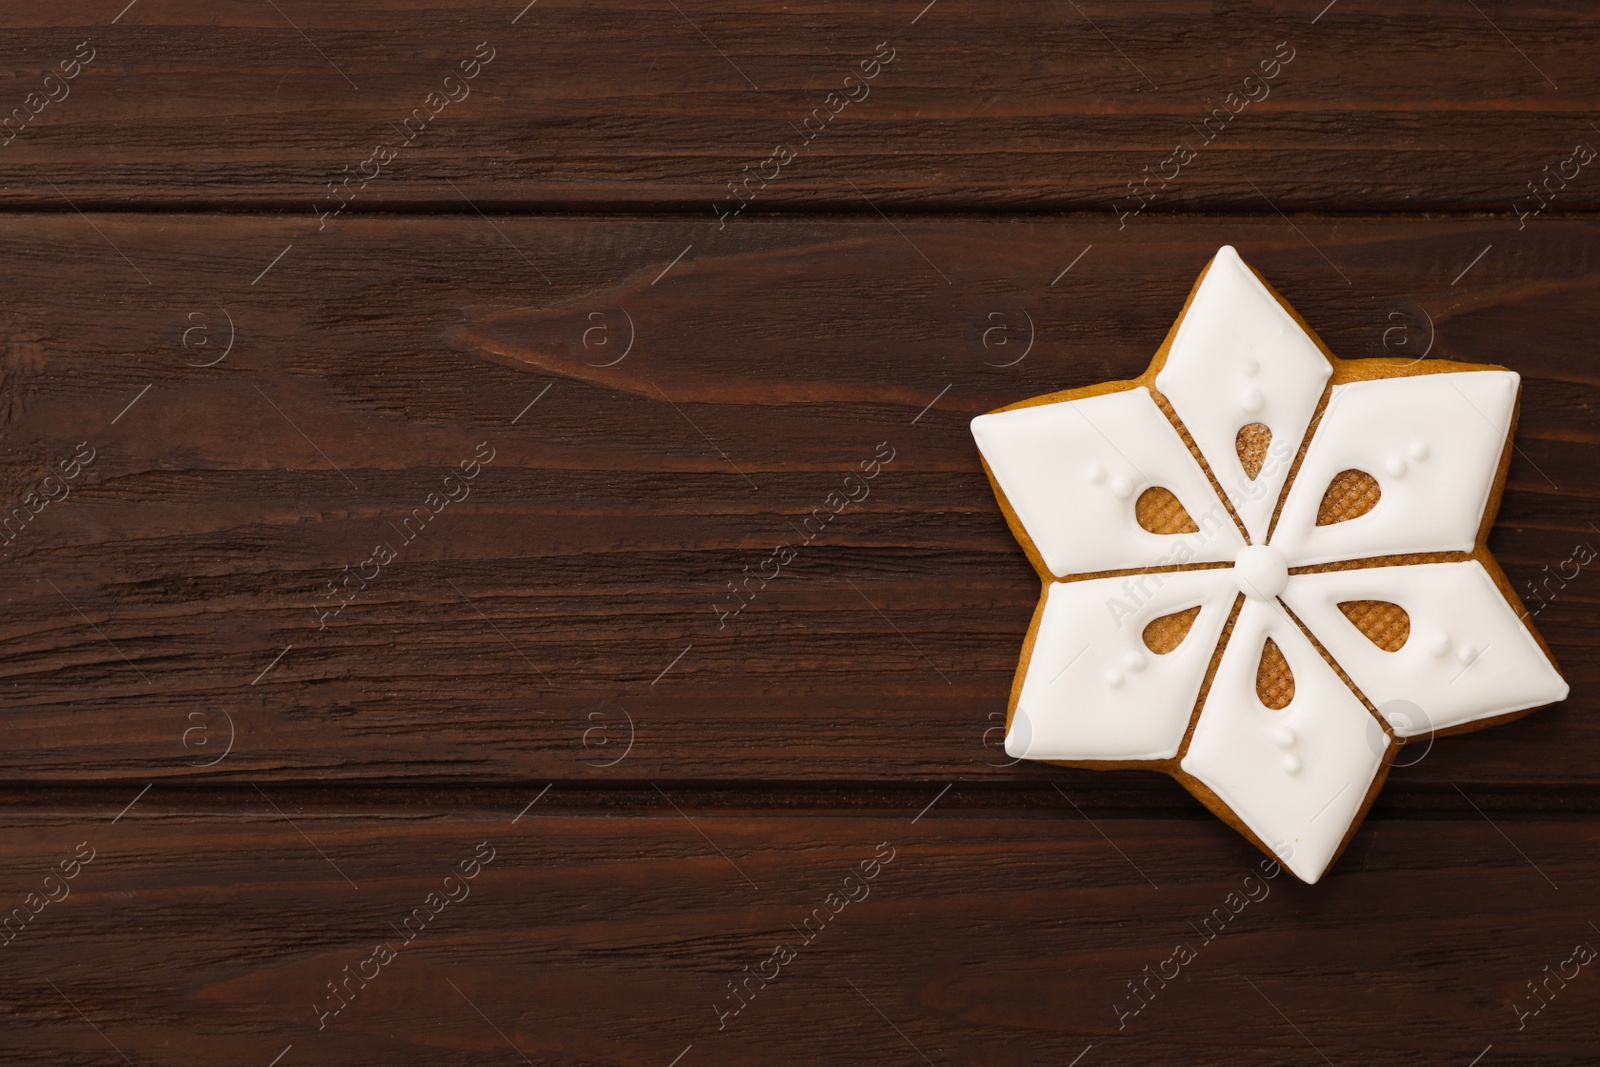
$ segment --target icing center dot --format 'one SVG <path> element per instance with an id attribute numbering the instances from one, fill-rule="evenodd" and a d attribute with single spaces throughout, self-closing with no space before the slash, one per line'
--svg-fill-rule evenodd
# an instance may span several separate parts
<path id="1" fill-rule="evenodd" d="M 1288 568 L 1284 556 L 1278 551 L 1267 545 L 1250 545 L 1240 550 L 1234 561 L 1234 573 L 1236 584 L 1245 595 L 1255 599 L 1268 600 L 1282 593 L 1288 581 Z"/>

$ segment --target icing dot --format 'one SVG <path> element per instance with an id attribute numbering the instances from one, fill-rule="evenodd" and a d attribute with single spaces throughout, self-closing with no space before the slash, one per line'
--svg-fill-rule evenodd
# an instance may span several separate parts
<path id="1" fill-rule="evenodd" d="M 1283 769 L 1289 774 L 1293 775 L 1298 773 L 1301 768 L 1301 762 L 1298 757 L 1292 754 L 1286 754 L 1282 760 Z"/>
<path id="2" fill-rule="evenodd" d="M 1296 740 L 1296 734 L 1292 728 L 1280 725 L 1273 730 L 1272 737 L 1275 744 L 1282 748 L 1289 748 Z"/>
<path id="3" fill-rule="evenodd" d="M 1237 586 L 1246 596 L 1260 600 L 1270 600 L 1282 592 L 1288 582 L 1288 568 L 1284 556 L 1277 550 L 1265 545 L 1250 545 L 1240 550 L 1234 561 L 1234 575 Z"/>
<path id="4" fill-rule="evenodd" d="M 1112 669 L 1107 672 L 1105 677 L 1108 685 L 1113 688 L 1118 688 L 1124 683 L 1124 675 L 1116 669 Z"/>
<path id="5" fill-rule="evenodd" d="M 1470 645 L 1463 645 L 1459 650 L 1457 654 L 1457 658 L 1460 663 L 1464 665 L 1469 665 L 1478 658 L 1479 652 L 1476 648 Z"/>
<path id="6" fill-rule="evenodd" d="M 1448 654 L 1451 644 L 1450 636 L 1442 632 L 1436 632 L 1428 638 L 1428 650 L 1433 656 L 1443 658 Z"/>
<path id="7" fill-rule="evenodd" d="M 1412 459 L 1419 461 L 1427 459 L 1430 453 L 1429 447 L 1426 443 L 1419 441 L 1412 441 L 1408 447 L 1408 452 Z"/>
<path id="8" fill-rule="evenodd" d="M 1260 372 L 1260 364 L 1255 358 L 1247 358 L 1243 364 L 1243 368 L 1244 374 L 1248 377 L 1254 377 Z"/>
<path id="9" fill-rule="evenodd" d="M 1252 387 L 1243 390 L 1239 401 L 1244 410 L 1251 413 L 1259 412 L 1264 405 L 1264 396 L 1259 389 Z"/>
<path id="10" fill-rule="evenodd" d="M 1126 499 L 1131 495 L 1132 489 L 1132 485 L 1129 480 L 1119 475 L 1112 478 L 1109 487 L 1111 492 L 1119 499 Z"/>
<path id="11" fill-rule="evenodd" d="M 1105 481 L 1107 474 L 1106 468 L 1102 464 L 1094 463 L 1089 466 L 1087 471 L 1087 475 L 1090 482 L 1094 484 L 1099 484 Z"/>
<path id="12" fill-rule="evenodd" d="M 1125 668 L 1131 672 L 1139 672 L 1144 668 L 1145 664 L 1144 658 L 1138 653 L 1131 651 L 1123 655 L 1122 662 Z"/>
<path id="13" fill-rule="evenodd" d="M 1407 465 L 1404 459 L 1397 456 L 1389 458 L 1385 463 L 1385 470 L 1391 475 L 1395 477 L 1403 477 L 1407 470 Z"/>

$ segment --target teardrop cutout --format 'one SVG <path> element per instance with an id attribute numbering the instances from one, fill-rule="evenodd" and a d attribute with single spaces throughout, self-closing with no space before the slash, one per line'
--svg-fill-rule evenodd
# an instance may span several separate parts
<path id="1" fill-rule="evenodd" d="M 1381 649 L 1390 652 L 1397 652 L 1406 644 L 1410 633 L 1410 622 L 1408 613 L 1396 603 L 1374 600 L 1364 600 L 1338 603 L 1339 609 L 1361 633 Z"/>
<path id="2" fill-rule="evenodd" d="M 1175 650 L 1187 636 L 1201 609 L 1197 606 L 1186 610 L 1158 617 L 1146 625 L 1142 635 L 1144 643 L 1156 655 L 1164 655 Z"/>
<path id="3" fill-rule="evenodd" d="M 1257 672 L 1256 685 L 1257 695 L 1263 705 L 1272 710 L 1280 710 L 1288 706 L 1294 697 L 1295 689 L 1294 677 L 1285 658 L 1274 641 L 1268 637 L 1265 643 Z"/>
<path id="4" fill-rule="evenodd" d="M 1272 438 L 1271 429 L 1262 423 L 1256 422 L 1241 427 L 1236 437 L 1236 453 L 1247 477 L 1253 481 L 1257 478 L 1264 464 Z"/>
<path id="5" fill-rule="evenodd" d="M 1136 501 L 1135 516 L 1140 527 L 1151 533 L 1167 535 L 1187 534 L 1197 532 L 1198 528 L 1181 503 L 1171 491 L 1163 487 L 1153 487 L 1145 489 Z"/>
<path id="6" fill-rule="evenodd" d="M 1376 479 L 1366 472 L 1354 469 L 1347 469 L 1334 476 L 1323 496 L 1315 525 L 1324 526 L 1352 520 L 1368 513 L 1377 505 L 1381 495 L 1381 489 Z"/>

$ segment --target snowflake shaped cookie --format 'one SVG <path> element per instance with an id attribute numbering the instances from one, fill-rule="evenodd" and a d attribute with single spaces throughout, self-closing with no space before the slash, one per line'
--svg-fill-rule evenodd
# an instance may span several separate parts
<path id="1" fill-rule="evenodd" d="M 1206 267 L 1149 370 L 1139 378 L 1039 397 L 974 419 L 973 434 L 1006 519 L 1045 583 L 1012 691 L 1005 744 L 1009 755 L 1085 767 L 1140 767 L 1164 771 L 1304 881 L 1317 882 L 1353 834 L 1404 740 L 1481 728 L 1567 697 L 1568 688 L 1484 543 L 1498 503 L 1516 417 L 1519 375 L 1501 368 L 1439 361 L 1339 360 L 1229 246 Z"/>

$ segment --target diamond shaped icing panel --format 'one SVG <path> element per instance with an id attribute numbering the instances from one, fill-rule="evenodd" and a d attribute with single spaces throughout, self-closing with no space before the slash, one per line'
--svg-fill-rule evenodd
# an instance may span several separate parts
<path id="1" fill-rule="evenodd" d="M 1216 255 L 1179 321 L 1156 386 L 1168 399 L 1222 486 L 1242 487 L 1260 481 L 1251 494 L 1243 494 L 1235 509 L 1253 541 L 1264 541 L 1278 495 L 1288 475 L 1287 464 L 1276 464 L 1249 478 L 1235 450 L 1240 428 L 1259 423 L 1277 440 L 1297 451 L 1333 369 L 1315 342 L 1229 246 Z"/>
<path id="2" fill-rule="evenodd" d="M 1182 548 L 1167 537 L 1150 533 L 1136 524 L 1136 501 L 1143 491 L 1156 485 L 1169 489 L 1192 516 L 1210 514 L 1209 528 L 1188 539 L 1192 559 L 1204 562 L 1227 562 L 1244 543 L 1221 507 L 1200 466 L 1146 389 L 1139 388 L 1057 404 L 1029 406 L 977 417 L 972 430 L 994 479 L 998 481 L 1047 569 L 1058 578 L 1098 570 L 1161 565 Z"/>

